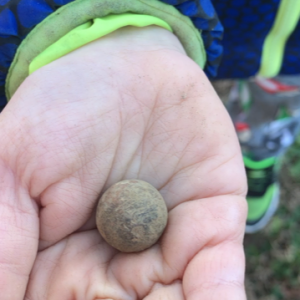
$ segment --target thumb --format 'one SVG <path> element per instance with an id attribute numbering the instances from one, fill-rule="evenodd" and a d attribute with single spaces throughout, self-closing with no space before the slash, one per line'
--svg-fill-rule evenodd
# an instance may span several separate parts
<path id="1" fill-rule="evenodd" d="M 0 216 L 1 220 L 0 225 L 0 282 L 1 300 L 18 300 L 23 299 L 26 289 L 30 273 L 37 253 L 39 228 L 38 213 L 38 209 L 35 202 L 30 198 L 26 189 L 20 187 L 12 171 L 0 161 Z"/>

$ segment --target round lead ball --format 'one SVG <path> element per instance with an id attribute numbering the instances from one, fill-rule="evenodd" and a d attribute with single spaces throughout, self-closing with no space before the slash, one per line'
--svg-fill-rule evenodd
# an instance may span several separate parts
<path id="1" fill-rule="evenodd" d="M 96 222 L 98 230 L 107 243 L 122 252 L 136 252 L 144 250 L 155 244 L 162 234 L 167 223 L 168 213 L 166 205 L 160 193 L 153 186 L 146 182 L 141 180 L 125 180 L 117 183 L 112 186 L 103 194 L 98 203 L 96 215 Z"/>

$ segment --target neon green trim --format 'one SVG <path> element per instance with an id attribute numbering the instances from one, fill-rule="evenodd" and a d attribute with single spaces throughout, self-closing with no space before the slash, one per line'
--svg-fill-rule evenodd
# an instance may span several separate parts
<path id="1" fill-rule="evenodd" d="M 274 182 L 267 190 L 265 194 L 261 197 L 247 197 L 248 208 L 248 212 L 247 221 L 255 221 L 261 218 L 266 212 L 278 187 Z"/>
<path id="2" fill-rule="evenodd" d="M 282 0 L 279 7 L 274 24 L 270 32 L 267 36 L 264 42 L 262 54 L 261 65 L 258 74 L 263 77 L 272 77 L 276 76 L 279 72 L 282 64 L 285 45 L 287 40 L 290 35 L 294 30 L 298 22 L 300 15 L 300 0 Z"/>
<path id="3" fill-rule="evenodd" d="M 75 50 L 84 45 L 126 26 L 145 27 L 151 25 L 156 25 L 164 28 L 172 32 L 172 28 L 164 21 L 156 17 L 148 15 L 142 15 L 126 13 L 127 14 L 115 15 L 111 15 L 101 18 L 97 18 L 81 25 L 75 28 L 47 48 L 36 57 L 32 61 L 29 66 L 29 74 L 59 58 Z"/>
<path id="4" fill-rule="evenodd" d="M 250 168 L 253 169 L 257 170 L 267 168 L 275 164 L 276 160 L 276 158 L 275 157 L 271 157 L 260 161 L 254 161 L 250 159 L 249 158 L 244 156 L 243 158 L 245 166 Z"/>
<path id="5" fill-rule="evenodd" d="M 290 117 L 292 115 L 290 115 L 288 110 L 285 106 L 281 106 L 279 109 L 278 115 L 277 119 L 285 119 Z"/>

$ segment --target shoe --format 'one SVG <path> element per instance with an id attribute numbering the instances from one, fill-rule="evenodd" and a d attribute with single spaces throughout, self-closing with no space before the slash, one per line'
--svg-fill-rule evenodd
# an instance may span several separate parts
<path id="1" fill-rule="evenodd" d="M 264 228 L 275 213 L 278 207 L 280 195 L 280 186 L 277 179 L 282 157 L 288 148 L 292 145 L 300 130 L 300 85 L 296 85 L 292 78 L 285 78 L 267 79 L 255 77 L 249 80 L 241 80 L 234 83 L 229 95 L 226 106 L 234 124 L 244 158 L 244 163 L 246 170 L 248 185 L 247 204 L 248 202 L 248 213 L 246 227 L 246 233 L 254 233 Z"/>
<path id="2" fill-rule="evenodd" d="M 246 227 L 246 233 L 254 233 L 264 228 L 269 222 L 275 213 L 278 207 L 280 195 L 280 187 L 277 180 L 278 158 L 274 157 L 268 158 L 261 161 L 254 161 L 244 156 L 244 163 L 245 165 L 248 183 L 248 195 L 247 193 L 248 213 Z"/>

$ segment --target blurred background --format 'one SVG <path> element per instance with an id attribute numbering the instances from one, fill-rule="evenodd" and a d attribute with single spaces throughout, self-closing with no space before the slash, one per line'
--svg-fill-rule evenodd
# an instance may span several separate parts
<path id="1" fill-rule="evenodd" d="M 300 135 L 284 157 L 279 178 L 281 186 L 280 206 L 278 210 L 267 227 L 260 232 L 255 234 L 245 236 L 244 242 L 246 257 L 246 287 L 248 300 L 300 300 Z M 212 82 L 215 89 L 225 104 L 233 83 L 231 80 L 222 80 Z"/>

